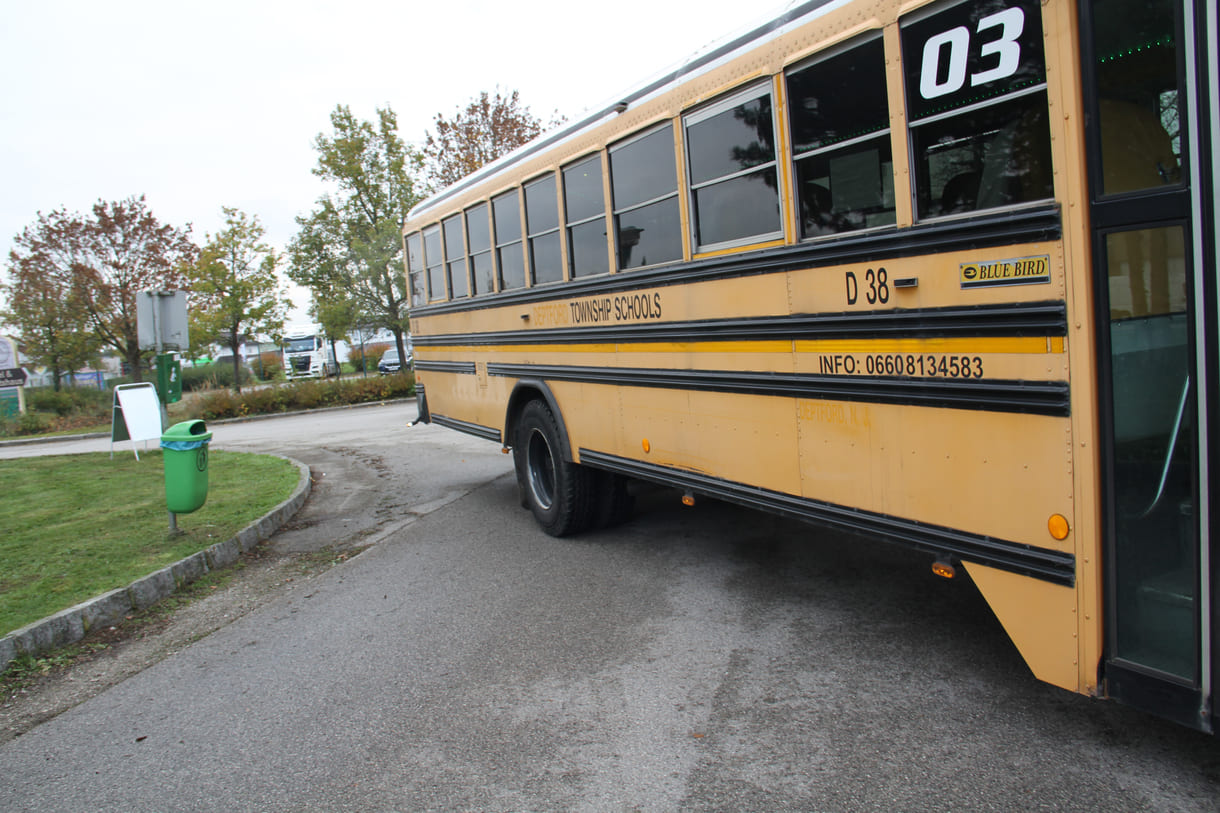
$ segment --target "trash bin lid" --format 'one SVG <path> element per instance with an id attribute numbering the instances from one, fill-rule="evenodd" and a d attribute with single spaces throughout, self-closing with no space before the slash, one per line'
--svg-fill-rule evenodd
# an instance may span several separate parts
<path id="1" fill-rule="evenodd" d="M 201 442 L 211 440 L 212 432 L 207 431 L 205 421 L 198 419 L 181 422 L 173 425 L 164 431 L 161 437 L 162 442 L 173 442 L 192 441 Z"/>

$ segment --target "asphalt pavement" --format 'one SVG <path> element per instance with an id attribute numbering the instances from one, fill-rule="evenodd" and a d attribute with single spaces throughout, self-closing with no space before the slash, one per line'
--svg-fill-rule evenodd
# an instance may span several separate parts
<path id="1" fill-rule="evenodd" d="M 296 523 L 271 540 L 273 545 L 347 545 L 364 552 L 0 748 L 0 809 L 16 811 L 401 811 L 434 810 L 676 811 L 1215 810 L 1220 796 L 1220 751 L 1216 740 L 1118 706 L 1053 689 L 1034 680 L 971 584 L 935 580 L 921 555 L 708 501 L 685 510 L 671 491 L 638 489 L 636 519 L 622 527 L 568 539 L 547 538 L 519 505 L 510 461 L 496 445 L 430 426 L 409 427 L 413 406 L 226 426 L 214 441 L 229 448 L 274 451 L 308 462 L 318 484 Z"/>

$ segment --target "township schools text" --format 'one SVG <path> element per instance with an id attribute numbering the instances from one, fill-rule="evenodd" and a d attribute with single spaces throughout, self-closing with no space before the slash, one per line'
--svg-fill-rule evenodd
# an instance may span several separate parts
<path id="1" fill-rule="evenodd" d="M 660 292 L 640 293 L 611 297 L 604 297 L 572 301 L 569 305 L 571 323 L 576 324 L 630 321 L 654 319 L 660 319 L 662 315 L 662 301 Z"/>

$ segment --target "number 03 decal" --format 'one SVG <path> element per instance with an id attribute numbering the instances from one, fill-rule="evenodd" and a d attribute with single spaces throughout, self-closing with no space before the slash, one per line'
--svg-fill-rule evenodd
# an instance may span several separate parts
<path id="1" fill-rule="evenodd" d="M 924 99 L 931 99 L 954 93 L 963 88 L 966 81 L 971 34 L 965 26 L 960 26 L 929 37 L 923 48 L 920 82 L 920 93 Z M 992 29 L 999 29 L 999 36 L 981 44 L 979 58 L 998 57 L 997 65 L 970 75 L 971 87 L 1012 76 L 1017 70 L 1021 60 L 1021 49 L 1019 38 L 1024 31 L 1025 13 L 1021 8 L 1008 8 L 979 20 L 975 34 L 981 37 Z M 942 60 L 947 58 L 947 65 L 942 70 Z"/>

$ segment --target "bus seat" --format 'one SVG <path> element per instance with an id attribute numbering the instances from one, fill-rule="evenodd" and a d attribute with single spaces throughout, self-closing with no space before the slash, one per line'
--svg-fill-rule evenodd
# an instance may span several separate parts
<path id="1" fill-rule="evenodd" d="M 801 195 L 801 203 L 804 237 L 832 233 L 836 231 L 832 226 L 831 214 L 832 202 L 829 189 L 819 183 L 806 182 L 802 184 Z"/>
<path id="2" fill-rule="evenodd" d="M 959 212 L 972 211 L 976 208 L 980 179 L 979 172 L 967 172 L 956 175 L 946 183 L 942 193 L 940 214 L 947 214 Z"/>

